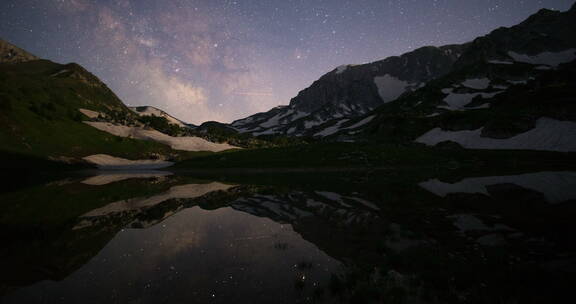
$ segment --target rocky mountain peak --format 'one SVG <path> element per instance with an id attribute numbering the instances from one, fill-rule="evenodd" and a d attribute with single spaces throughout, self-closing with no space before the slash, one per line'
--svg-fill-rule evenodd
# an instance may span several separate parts
<path id="1" fill-rule="evenodd" d="M 289 106 L 282 108 L 277 108 L 236 121 L 232 125 L 237 131 L 259 135 L 282 134 L 292 136 L 330 136 L 340 130 L 351 130 L 374 121 L 372 125 L 377 124 L 377 119 L 370 113 L 377 108 L 385 108 L 392 112 L 405 110 L 401 107 L 387 106 L 397 100 L 408 100 L 411 95 L 415 104 L 427 102 L 443 94 L 447 94 L 454 98 L 477 94 L 474 89 L 467 88 L 455 89 L 444 88 L 454 94 L 435 92 L 431 98 L 416 98 L 414 94 L 428 84 L 439 85 L 437 80 L 452 75 L 444 81 L 453 83 L 456 87 L 460 82 L 473 84 L 487 82 L 526 81 L 537 74 L 524 64 L 532 64 L 539 70 L 550 70 L 573 59 L 576 48 L 576 37 L 567 29 L 574 28 L 576 5 L 566 12 L 543 9 L 519 24 L 511 27 L 501 27 L 484 36 L 460 45 L 448 45 L 439 47 L 425 46 L 402 55 L 389 57 L 379 61 L 357 65 L 342 65 L 325 74 L 291 100 Z M 469 107 L 487 107 L 479 101 Z M 484 96 L 493 95 L 495 88 L 491 91 L 483 92 Z"/>
<path id="2" fill-rule="evenodd" d="M 573 47 L 576 43 L 576 38 L 566 29 L 572 27 L 574 18 L 572 11 L 562 12 L 546 9 L 542 9 L 519 24 L 511 27 L 501 27 L 484 36 L 477 38 L 469 44 L 469 46 L 454 66 L 459 67 L 464 67 L 492 60 L 511 60 L 510 53 L 517 54 L 521 56 L 533 56 L 544 53 L 550 52 L 555 53 L 565 51 Z"/>
<path id="3" fill-rule="evenodd" d="M 403 94 L 414 90 L 431 80 L 448 72 L 453 64 L 462 54 L 464 47 L 460 45 L 450 45 L 441 47 L 427 46 L 399 56 L 394 56 L 375 62 L 357 65 L 342 65 L 323 75 L 309 87 L 299 92 L 297 96 L 291 99 L 289 106 L 278 107 L 264 113 L 260 113 L 232 123 L 232 127 L 241 132 L 249 132 L 256 135 L 280 134 L 295 135 L 315 134 L 322 124 L 335 118 L 346 119 L 358 117 L 386 103 L 394 100 Z"/>
<path id="4" fill-rule="evenodd" d="M 63 77 L 72 78 L 93 87 L 99 87 L 108 89 L 106 85 L 102 81 L 79 64 L 75 63 L 68 63 L 59 70 L 51 75 L 54 77 Z"/>
<path id="5" fill-rule="evenodd" d="M 39 58 L 1 39 L 0 40 L 0 63 L 18 63 L 35 60 L 38 60 Z"/>
<path id="6" fill-rule="evenodd" d="M 530 16 L 524 21 L 517 26 L 533 26 L 544 23 L 550 22 L 550 20 L 558 17 L 561 13 L 562 12 L 554 10 L 546 9 L 541 9 L 536 13 Z"/>
<path id="7" fill-rule="evenodd" d="M 393 56 L 376 62 L 358 65 L 344 65 L 324 75 L 309 87 L 303 90 L 290 101 L 290 107 L 303 112 L 312 112 L 329 105 L 340 105 L 344 104 L 349 107 L 355 105 L 364 108 L 372 108 L 388 101 L 392 97 L 398 97 L 396 93 L 392 96 L 382 95 L 376 77 L 388 77 L 396 79 L 398 84 L 403 83 L 404 88 L 421 84 L 446 73 L 462 53 L 463 47 L 459 45 L 450 45 L 441 47 L 426 46 L 400 56 Z"/>

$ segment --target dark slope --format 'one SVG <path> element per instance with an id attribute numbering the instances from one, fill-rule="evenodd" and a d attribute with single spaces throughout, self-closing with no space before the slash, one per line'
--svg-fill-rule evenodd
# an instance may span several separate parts
<path id="1" fill-rule="evenodd" d="M 482 136 L 494 138 L 509 138 L 532 129 L 541 117 L 565 121 L 569 115 L 560 116 L 549 114 L 573 111 L 572 102 L 573 90 L 572 69 L 568 64 L 576 58 L 576 39 L 568 29 L 576 27 L 576 10 L 573 6 L 568 12 L 541 10 L 516 26 L 496 29 L 489 34 L 462 45 L 454 45 L 437 48 L 425 47 L 398 57 L 392 57 L 374 63 L 356 66 L 343 66 L 325 75 L 294 97 L 289 106 L 280 107 L 239 120 L 232 124 L 238 131 L 256 134 L 283 134 L 299 136 L 312 136 L 329 140 L 376 140 L 386 142 L 410 142 L 434 128 L 454 131 L 482 129 Z M 537 143 L 524 148 L 539 148 Z M 563 142 L 571 141 L 564 137 Z"/>
<path id="2" fill-rule="evenodd" d="M 35 157 L 74 161 L 81 157 L 93 154 L 102 153 L 129 158 L 149 157 L 154 154 L 170 155 L 171 149 L 164 145 L 152 142 L 115 137 L 82 123 L 87 117 L 81 113 L 79 109 L 86 109 L 102 113 L 108 121 L 126 124 L 134 124 L 137 116 L 125 106 L 111 90 L 95 76 L 77 64 L 72 63 L 64 65 L 45 60 L 34 60 L 18 63 L 0 63 L 0 151 L 30 155 Z"/>

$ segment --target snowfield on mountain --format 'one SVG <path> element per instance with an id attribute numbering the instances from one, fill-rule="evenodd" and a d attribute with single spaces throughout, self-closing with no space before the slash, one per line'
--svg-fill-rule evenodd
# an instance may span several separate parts
<path id="1" fill-rule="evenodd" d="M 457 131 L 446 131 L 439 128 L 436 128 L 416 139 L 416 142 L 432 145 L 447 141 L 452 141 L 457 143 L 466 148 L 475 149 L 505 149 L 536 150 L 566 152 L 576 152 L 576 122 L 563 121 L 547 118 L 540 118 L 537 122 L 536 127 L 529 131 L 507 139 L 497 139 L 482 136 L 482 129 Z"/>
<path id="2" fill-rule="evenodd" d="M 134 111 L 137 114 L 141 116 L 150 116 L 163 117 L 167 119 L 169 123 L 176 125 L 183 128 L 187 128 L 190 126 L 189 125 L 182 121 L 159 109 L 154 107 L 148 106 L 143 106 L 141 107 L 130 107 L 130 110 Z"/>
<path id="3" fill-rule="evenodd" d="M 173 165 L 174 163 L 169 161 L 161 160 L 130 160 L 126 159 L 103 154 L 96 155 L 92 155 L 84 157 L 83 159 L 88 162 L 95 165 L 100 169 L 111 170 L 152 170 L 156 169 L 165 168 Z"/>
<path id="4" fill-rule="evenodd" d="M 233 149 L 238 149 L 240 148 L 224 143 L 214 143 L 199 137 L 173 137 L 152 129 L 145 129 L 141 127 L 132 127 L 104 122 L 94 122 L 86 121 L 85 123 L 93 127 L 116 136 L 146 140 L 150 140 L 165 144 L 176 150 L 189 151 L 207 151 L 218 152 Z"/>
<path id="5" fill-rule="evenodd" d="M 419 184 L 419 186 L 439 196 L 444 197 L 452 193 L 477 193 L 489 196 L 490 194 L 488 190 L 490 186 L 502 184 L 513 184 L 536 191 L 544 195 L 548 203 L 557 203 L 576 199 L 574 192 L 569 190 L 576 184 L 576 173 L 572 172 L 539 172 L 520 175 L 508 176 L 493 176 L 487 177 L 467 178 L 455 183 L 448 183 L 440 181 L 436 179 L 426 181 Z"/>

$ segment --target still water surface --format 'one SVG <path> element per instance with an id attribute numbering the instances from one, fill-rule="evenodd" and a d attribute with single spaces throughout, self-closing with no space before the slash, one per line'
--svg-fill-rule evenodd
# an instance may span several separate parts
<path id="1" fill-rule="evenodd" d="M 331 258 L 310 243 L 304 240 L 287 225 L 280 224 L 226 207 L 208 212 L 196 206 L 178 213 L 159 224 L 142 229 L 122 229 L 91 261 L 60 282 L 45 281 L 19 291 L 7 297 L 7 303 L 11 300 L 21 303 L 43 302 L 86 303 L 182 303 L 191 301 L 225 303 L 233 299 L 249 299 L 256 302 L 275 302 L 280 299 L 287 303 L 297 302 L 307 296 L 306 292 L 294 288 L 296 280 L 301 280 L 312 286 L 326 285 L 331 273 L 338 271 L 339 262 Z M 308 262 L 311 266 L 301 266 Z"/>
<path id="2" fill-rule="evenodd" d="M 2 235 L 0 290 L 0 303 L 283 303 L 334 302 L 377 303 L 385 301 L 399 303 L 536 301 L 565 296 L 570 289 L 564 282 L 573 278 L 576 270 L 576 251 L 571 236 L 575 230 L 576 172 L 537 172 L 512 175 L 462 177 L 447 181 L 434 176 L 400 179 L 395 175 L 337 175 L 316 184 L 296 177 L 300 182 L 276 182 L 272 184 L 260 181 L 215 181 L 160 172 L 115 172 L 87 177 L 63 179 L 1 193 L 0 220 Z"/>

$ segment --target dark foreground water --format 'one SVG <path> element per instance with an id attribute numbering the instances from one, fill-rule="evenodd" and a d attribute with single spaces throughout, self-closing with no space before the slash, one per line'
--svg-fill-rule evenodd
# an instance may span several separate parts
<path id="1" fill-rule="evenodd" d="M 236 175 L 214 178 L 177 175 L 165 172 L 113 172 L 57 179 L 46 183 L 30 184 L 0 194 L 0 303 L 427 303 L 551 303 L 571 296 L 576 265 L 576 172 L 547 171 L 499 175 L 439 176 L 401 172 L 270 174 Z"/>

